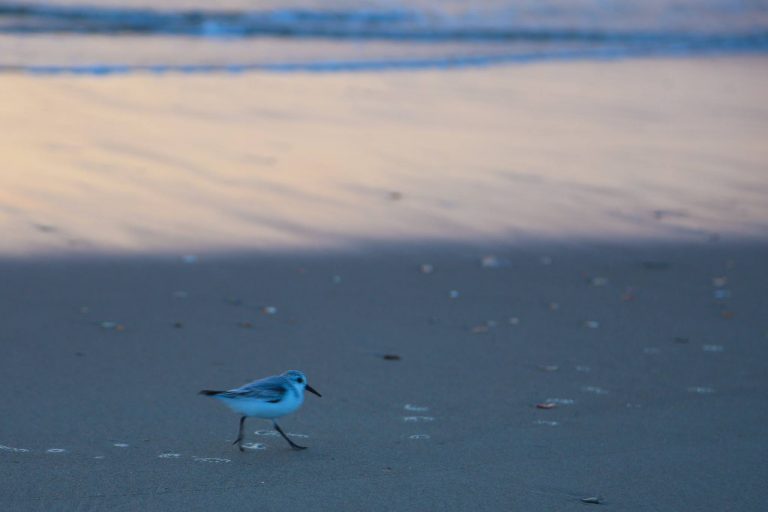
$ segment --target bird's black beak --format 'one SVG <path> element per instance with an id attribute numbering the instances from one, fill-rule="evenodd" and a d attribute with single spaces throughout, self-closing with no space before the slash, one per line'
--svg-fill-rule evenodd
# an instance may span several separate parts
<path id="1" fill-rule="evenodd" d="M 317 391 L 309 385 L 306 385 L 305 389 L 321 398 L 323 396 Z"/>

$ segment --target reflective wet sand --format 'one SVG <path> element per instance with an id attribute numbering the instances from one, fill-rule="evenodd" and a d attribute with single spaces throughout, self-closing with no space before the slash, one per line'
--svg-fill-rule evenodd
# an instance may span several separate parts
<path id="1" fill-rule="evenodd" d="M 320 75 L 268 74 L 192 76 L 40 77 L 5 75 L 0 80 L 0 146 L 5 162 L 0 169 L 0 252 L 7 254 L 54 252 L 166 252 L 240 249 L 353 247 L 367 241 L 510 241 L 530 239 L 667 239 L 700 240 L 713 236 L 762 237 L 768 233 L 768 145 L 767 59 L 752 58 L 579 63 L 443 72 Z"/>

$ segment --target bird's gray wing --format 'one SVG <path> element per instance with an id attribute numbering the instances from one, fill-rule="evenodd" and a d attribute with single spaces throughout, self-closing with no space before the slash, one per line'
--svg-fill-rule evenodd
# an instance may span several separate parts
<path id="1" fill-rule="evenodd" d="M 229 398 L 244 398 L 255 399 L 270 402 L 279 402 L 289 392 L 288 384 L 283 377 L 269 377 L 264 379 L 258 380 L 237 388 L 224 392 L 219 395 Z"/>

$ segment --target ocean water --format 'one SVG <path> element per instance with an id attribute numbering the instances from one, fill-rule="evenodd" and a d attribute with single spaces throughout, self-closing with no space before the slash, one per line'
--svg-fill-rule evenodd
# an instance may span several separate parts
<path id="1" fill-rule="evenodd" d="M 252 69 L 330 71 L 336 70 L 484 65 L 554 59 L 590 59 L 625 58 L 654 55 L 692 55 L 762 53 L 768 51 L 768 0 L 489 0 L 471 1 L 445 0 L 326 0 L 322 1 L 272 0 L 0 0 L 0 69 L 7 71 L 109 73 L 137 71 L 236 72 Z"/>

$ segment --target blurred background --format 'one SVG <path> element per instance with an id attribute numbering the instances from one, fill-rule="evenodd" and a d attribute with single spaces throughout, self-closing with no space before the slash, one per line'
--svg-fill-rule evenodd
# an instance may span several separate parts
<path id="1" fill-rule="evenodd" d="M 766 234 L 763 168 L 765 153 L 757 140 L 762 134 L 765 67 L 759 56 L 768 50 L 768 2 L 731 0 L 427 1 L 133 1 L 103 0 L 98 2 L 6 0 L 0 3 L 0 64 L 4 102 L 0 119 L 6 165 L 0 172 L 0 217 L 5 233 L 0 248 L 5 253 L 47 251 L 136 251 L 350 246 L 365 240 L 504 240 L 517 237 L 706 237 L 723 230 L 747 236 Z"/>
<path id="2" fill-rule="evenodd" d="M 764 1 L 718 0 L 651 0 L 643 3 L 626 0 L 551 0 L 413 1 L 367 0 L 345 1 L 276 1 L 230 0 L 211 2 L 188 0 L 74 2 L 69 0 L 5 2 L 0 7 L 0 46 L 2 67 L 48 72 L 67 71 L 100 73 L 136 70 L 202 72 L 216 70 L 235 72 L 251 69 L 288 70 L 347 70 L 455 66 L 537 61 L 543 59 L 611 58 L 647 55 L 742 53 L 762 52 L 768 48 L 768 9 Z"/>

